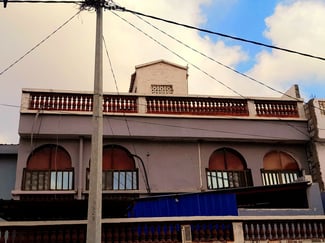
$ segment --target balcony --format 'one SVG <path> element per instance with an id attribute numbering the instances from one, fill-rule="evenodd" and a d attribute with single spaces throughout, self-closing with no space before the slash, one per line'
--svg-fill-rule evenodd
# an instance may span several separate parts
<path id="1" fill-rule="evenodd" d="M 119 191 L 128 190 L 138 190 L 138 170 L 108 170 L 102 172 L 102 189 L 105 190 L 121 190 Z M 89 190 L 89 177 L 90 171 L 91 170 L 87 169 L 86 189 Z"/>
<path id="2" fill-rule="evenodd" d="M 73 176 L 74 174 L 73 169 L 69 170 L 29 170 L 25 168 L 23 172 L 23 181 L 22 190 L 27 191 L 46 191 L 51 190 L 58 191 L 73 190 Z"/>
<path id="3" fill-rule="evenodd" d="M 293 170 L 267 170 L 261 169 L 261 172 L 263 185 L 272 185 L 287 184 L 295 182 L 302 176 L 302 171 L 298 170 L 299 171 Z"/>
<path id="4" fill-rule="evenodd" d="M 103 110 L 104 114 L 112 113 L 143 114 L 187 115 L 196 116 L 226 116 L 256 118 L 290 118 L 292 119 L 303 118 L 303 102 L 298 100 L 271 99 L 267 100 L 261 99 L 223 98 L 218 97 L 190 96 L 183 97 L 168 95 L 170 96 L 157 96 L 151 95 L 143 96 L 135 94 L 105 94 L 103 98 Z M 80 113 L 90 113 L 92 109 L 93 98 L 91 93 L 60 92 L 32 91 L 23 90 L 23 98 L 22 111 L 29 112 L 38 110 L 56 112 L 66 111 Z"/>
<path id="5" fill-rule="evenodd" d="M 275 217 L 269 216 L 262 216 L 248 217 L 240 216 L 236 217 L 230 216 L 216 217 L 213 216 L 209 217 L 184 217 L 144 218 L 102 219 L 102 243 L 151 242 L 182 242 L 186 238 L 187 242 L 243 242 L 270 241 L 303 242 L 307 241 L 320 242 L 325 240 L 325 216 L 301 216 L 293 217 L 279 216 Z M 45 243 L 64 242 L 68 243 L 77 242 L 86 242 L 86 226 L 87 222 L 83 220 L 77 221 L 40 221 L 18 222 L 0 222 L 0 242 L 41 242 Z"/>
<path id="6" fill-rule="evenodd" d="M 251 170 L 236 171 L 232 171 L 210 170 L 206 169 L 207 177 L 207 181 L 208 189 L 214 189 L 229 188 L 248 187 L 253 185 L 252 182 Z"/>

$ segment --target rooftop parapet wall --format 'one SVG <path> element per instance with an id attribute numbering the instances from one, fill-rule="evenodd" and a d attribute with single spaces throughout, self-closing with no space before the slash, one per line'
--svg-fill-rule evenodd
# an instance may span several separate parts
<path id="1" fill-rule="evenodd" d="M 229 97 L 193 96 L 180 96 L 168 95 L 164 96 L 128 94 L 104 94 L 103 109 L 103 113 L 118 114 L 125 113 L 129 114 L 150 115 L 160 115 L 164 114 L 178 116 L 178 115 L 201 116 L 218 116 L 237 117 L 253 119 L 282 118 L 305 120 L 306 118 L 303 107 L 303 101 L 299 99 L 296 100 L 292 99 L 285 100 L 280 98 L 253 98 L 245 99 Z M 47 112 L 60 113 L 68 111 L 70 115 L 72 111 L 76 114 L 87 114 L 92 112 L 92 100 L 93 98 L 91 93 L 72 92 L 65 92 L 30 90 L 23 90 L 21 109 L 21 113 L 29 113 L 41 110 Z"/>

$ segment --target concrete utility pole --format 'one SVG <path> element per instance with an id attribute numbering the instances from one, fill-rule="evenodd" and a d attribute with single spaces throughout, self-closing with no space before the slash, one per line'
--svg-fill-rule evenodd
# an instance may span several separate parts
<path id="1" fill-rule="evenodd" d="M 110 9 L 116 7 L 115 3 L 111 0 L 86 0 L 82 1 L 72 0 L 65 0 L 64 3 L 82 3 L 82 8 L 87 9 L 95 8 L 96 12 L 96 32 L 95 55 L 94 87 L 93 102 L 93 116 L 92 118 L 93 126 L 91 142 L 91 156 L 90 169 L 89 184 L 88 207 L 87 242 L 88 243 L 101 243 L 102 219 L 102 161 L 103 139 L 103 46 L 102 42 L 103 32 L 103 7 Z M 8 0 L 0 0 L 3 4 L 6 9 Z M 14 2 L 20 2 L 16 0 Z"/>
<path id="2" fill-rule="evenodd" d="M 103 85 L 103 57 L 102 53 L 103 19 L 103 4 L 101 0 L 96 0 L 96 33 L 95 56 L 94 88 L 93 101 L 93 127 L 91 143 L 91 154 L 90 171 L 89 186 L 88 209 L 87 239 L 86 243 L 101 243 L 102 219 L 102 158 L 103 136 Z"/>

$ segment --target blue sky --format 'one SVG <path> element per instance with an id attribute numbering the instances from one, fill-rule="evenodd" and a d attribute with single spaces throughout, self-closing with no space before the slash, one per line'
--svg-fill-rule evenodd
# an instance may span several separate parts
<path id="1" fill-rule="evenodd" d="M 208 17 L 207 20 L 209 21 L 203 26 L 208 29 L 213 29 L 219 32 L 224 33 L 228 33 L 229 35 L 240 36 L 243 38 L 252 39 L 259 41 L 268 41 L 262 34 L 266 27 L 264 21 L 264 19 L 272 14 L 276 5 L 278 1 L 270 0 L 265 1 L 251 0 L 243 0 L 239 1 L 230 1 L 222 5 L 218 4 L 218 1 L 212 2 L 212 5 L 203 5 L 202 10 Z"/>
<path id="2" fill-rule="evenodd" d="M 0 122 L 0 143 L 18 143 L 19 108 L 21 104 L 21 92 L 23 88 L 43 89 L 93 91 L 95 20 L 95 13 L 84 11 L 79 13 L 58 30 L 60 26 L 79 11 L 78 6 L 69 4 L 17 4 L 9 2 L 7 8 L 0 8 L 0 30 L 1 34 L 0 57 L 0 73 L 8 67 L 48 36 L 50 37 L 0 76 L 0 113 L 2 118 Z M 166 0 L 118 0 L 117 3 L 129 9 L 226 34 L 325 57 L 325 1 L 321 0 L 188 0 L 184 1 Z M 127 92 L 131 75 L 137 65 L 161 59 L 189 66 L 189 94 L 237 96 L 223 85 L 229 86 L 243 96 L 282 96 L 280 94 L 240 76 L 183 46 L 151 27 L 130 13 L 115 12 L 130 23 L 125 22 L 109 11 L 104 11 L 104 35 L 117 83 L 113 79 L 107 56 L 104 54 L 104 92 L 116 92 L 116 85 L 119 92 Z M 307 102 L 312 97 L 325 98 L 325 62 L 211 35 L 152 20 L 146 19 L 162 30 L 217 61 L 248 75 L 277 90 L 284 92 L 294 84 L 298 84 L 303 97 Z M 194 68 L 192 63 L 211 75 L 214 80 Z M 169 48 L 167 49 L 156 43 L 157 41 Z M 150 35 L 156 42 L 149 38 L 144 33 Z M 139 29 L 132 28 L 131 23 Z"/>
<path id="3" fill-rule="evenodd" d="M 265 1 L 253 0 L 238 0 L 234 1 L 229 1 L 224 4 L 218 4 L 219 1 L 214 1 L 210 6 L 203 5 L 202 10 L 208 17 L 208 22 L 203 25 L 204 28 L 229 35 L 259 42 L 271 45 L 270 40 L 264 37 L 263 33 L 266 28 L 264 20 L 266 16 L 270 16 L 273 12 L 278 0 L 269 0 Z M 250 56 L 254 56 L 263 49 L 263 47 L 234 40 L 223 37 L 214 36 L 214 40 L 220 39 L 230 45 L 236 45 L 240 44 L 243 48 Z M 251 67 L 252 63 L 248 62 L 239 64 L 236 68 L 239 71 L 244 72 Z"/>
<path id="4" fill-rule="evenodd" d="M 212 4 L 208 5 L 203 5 L 202 10 L 207 16 L 207 22 L 202 27 L 222 33 L 271 45 L 276 45 L 268 38 L 263 34 L 267 30 L 267 26 L 265 22 L 266 18 L 273 15 L 278 4 L 290 5 L 296 2 L 303 2 L 308 3 L 308 1 L 292 1 L 270 0 L 265 1 L 251 0 L 244 0 L 224 1 L 212 1 Z M 263 50 L 267 52 L 273 52 L 270 48 L 263 47 L 230 39 L 224 37 L 212 36 L 213 40 L 221 40 L 230 45 L 240 45 L 242 49 L 249 55 L 249 59 L 236 65 L 236 70 L 244 73 L 254 66 L 255 61 L 254 57 Z M 291 81 L 298 83 L 306 99 L 316 97 L 320 98 L 325 96 L 325 87 L 323 86 L 323 82 L 312 83 L 312 84 L 302 81 L 299 78 Z M 323 56 L 319 53 L 306 50 L 306 53 Z M 305 59 L 305 63 L 309 63 L 310 59 L 306 57 Z M 298 46 L 297 49 L 293 49 L 291 50 L 301 51 Z M 289 53 L 285 55 L 294 55 Z M 288 45 L 286 48 L 291 49 Z M 317 3 L 321 1 L 313 1 Z M 324 7 L 324 3 L 320 5 Z M 262 82 L 264 80 L 258 80 Z M 310 41 L 312 44 L 312 39 Z"/>

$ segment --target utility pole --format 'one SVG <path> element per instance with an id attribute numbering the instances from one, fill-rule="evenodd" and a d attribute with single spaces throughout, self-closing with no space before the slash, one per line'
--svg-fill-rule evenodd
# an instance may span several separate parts
<path id="1" fill-rule="evenodd" d="M 95 54 L 94 88 L 93 101 L 93 116 L 92 118 L 93 126 L 91 142 L 91 150 L 90 173 L 89 184 L 88 207 L 87 242 L 88 243 L 101 243 L 102 227 L 102 158 L 103 136 L 103 71 L 102 37 L 103 35 L 103 2 L 100 0 L 95 0 L 96 18 L 96 31 Z"/>
<path id="2" fill-rule="evenodd" d="M 67 3 L 81 3 L 81 8 L 86 9 L 96 9 L 96 28 L 95 51 L 94 83 L 93 104 L 92 128 L 91 147 L 91 155 L 90 168 L 89 185 L 87 227 L 86 243 L 101 243 L 102 229 L 102 163 L 103 141 L 103 46 L 102 42 L 103 32 L 103 8 L 112 9 L 116 8 L 118 6 L 111 0 L 86 0 L 82 1 L 74 0 L 64 0 L 56 2 Z M 0 0 L 5 8 L 7 7 L 8 0 Z M 13 0 L 10 2 L 23 2 L 25 1 Z"/>

